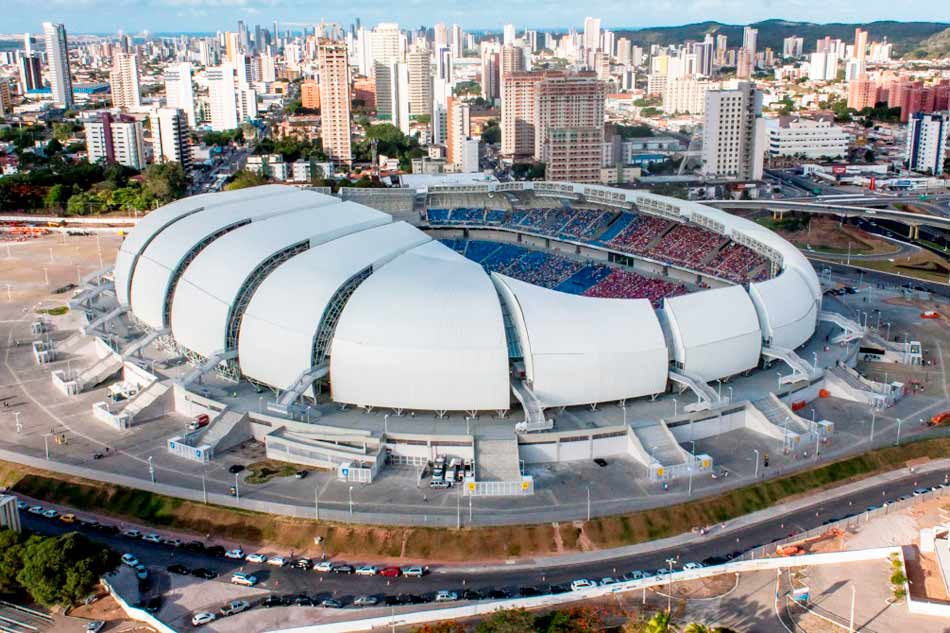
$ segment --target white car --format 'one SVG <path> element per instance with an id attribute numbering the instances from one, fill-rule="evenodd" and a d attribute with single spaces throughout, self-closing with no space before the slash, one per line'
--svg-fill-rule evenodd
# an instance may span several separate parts
<path id="1" fill-rule="evenodd" d="M 59 513 L 54 509 L 48 509 L 42 513 L 43 518 L 53 519 L 58 517 Z"/>
<path id="2" fill-rule="evenodd" d="M 333 569 L 333 561 L 322 561 L 318 563 L 312 568 L 316 571 L 321 572 L 331 572 Z"/>
<path id="3" fill-rule="evenodd" d="M 371 565 L 359 566 L 361 567 L 356 568 L 355 573 L 356 575 L 367 576 L 373 576 L 377 575 L 378 571 L 376 567 Z"/>
<path id="4" fill-rule="evenodd" d="M 238 614 L 250 608 L 250 603 L 245 600 L 233 600 L 224 605 L 220 610 L 222 616 L 229 616 Z"/>
<path id="5" fill-rule="evenodd" d="M 577 579 L 571 582 L 571 590 L 576 591 L 589 588 L 596 587 L 596 584 L 589 580 L 585 579 Z"/>
<path id="6" fill-rule="evenodd" d="M 435 602 L 445 602 L 456 601 L 458 597 L 457 593 L 452 591 L 446 590 L 439 590 L 435 597 Z"/>
<path id="7" fill-rule="evenodd" d="M 235 549 L 229 550 L 225 553 L 225 557 L 229 559 L 234 559 L 243 560 L 245 557 L 245 553 L 242 549 L 239 548 Z"/>
<path id="8" fill-rule="evenodd" d="M 639 580 L 645 578 L 646 576 L 643 571 L 637 570 L 632 570 L 627 576 L 629 580 Z"/>
<path id="9" fill-rule="evenodd" d="M 683 567 L 684 570 L 694 570 L 701 569 L 705 566 L 703 564 L 695 562 L 687 562 Z"/>
<path id="10" fill-rule="evenodd" d="M 376 596 L 368 596 L 364 595 L 358 597 L 354 599 L 353 604 L 355 606 L 361 607 L 374 606 L 378 604 L 379 600 Z"/>
<path id="11" fill-rule="evenodd" d="M 148 570 L 143 564 L 139 563 L 133 567 L 135 571 L 136 575 L 139 580 L 147 580 L 149 576 Z"/>
<path id="12" fill-rule="evenodd" d="M 21 500 L 22 501 L 17 501 L 17 506 L 18 510 L 23 511 L 28 511 L 30 506 L 29 505 L 29 504 Z"/>
<path id="13" fill-rule="evenodd" d="M 246 556 L 246 561 L 253 563 L 263 563 L 267 562 L 267 556 L 259 553 L 253 553 Z"/>
<path id="14" fill-rule="evenodd" d="M 42 515 L 44 511 L 43 507 L 39 505 L 34 505 L 36 506 L 31 506 L 28 510 L 29 513 L 38 515 Z"/>
<path id="15" fill-rule="evenodd" d="M 135 556 L 130 553 L 122 554 L 121 560 L 126 566 L 134 567 L 140 564 L 139 560 Z"/>
<path id="16" fill-rule="evenodd" d="M 239 572 L 232 575 L 230 582 L 233 584 L 252 587 L 257 584 L 257 580 L 256 576 Z"/>
<path id="17" fill-rule="evenodd" d="M 212 613 L 206 612 L 200 612 L 195 614 L 194 614 L 191 621 L 193 626 L 199 626 L 207 624 L 212 622 L 216 619 L 216 615 Z"/>
<path id="18" fill-rule="evenodd" d="M 179 547 L 183 545 L 183 541 L 179 538 L 166 538 L 162 540 L 162 544 L 168 545 L 174 547 Z"/>
<path id="19" fill-rule="evenodd" d="M 288 564 L 288 560 L 281 556 L 276 556 L 266 559 L 267 564 L 280 567 L 284 566 Z"/>
<path id="20" fill-rule="evenodd" d="M 86 633 L 97 633 L 102 630 L 106 622 L 99 620 L 87 622 L 85 629 Z"/>
<path id="21" fill-rule="evenodd" d="M 422 567 L 417 566 L 413 566 L 402 569 L 402 573 L 404 577 L 415 577 L 420 578 L 424 576 L 424 571 Z"/>
<path id="22" fill-rule="evenodd" d="M 616 578 L 610 577 L 605 577 L 599 582 L 600 586 L 605 586 L 615 584 L 619 582 Z"/>
<path id="23" fill-rule="evenodd" d="M 129 538 L 133 538 L 137 539 L 143 537 L 140 531 L 136 529 L 127 529 L 122 532 L 122 535 Z"/>
<path id="24" fill-rule="evenodd" d="M 151 533 L 142 537 L 142 540 L 149 542 L 158 544 L 162 542 L 162 538 L 159 534 Z"/>

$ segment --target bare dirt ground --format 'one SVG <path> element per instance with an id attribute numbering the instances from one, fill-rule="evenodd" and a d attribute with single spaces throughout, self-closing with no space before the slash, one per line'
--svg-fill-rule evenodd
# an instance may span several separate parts
<path id="1" fill-rule="evenodd" d="M 853 255 L 882 255 L 899 252 L 900 248 L 879 237 L 854 226 L 846 225 L 840 226 L 837 220 L 829 218 L 813 217 L 807 228 L 795 231 L 788 231 L 777 228 L 773 229 L 783 237 L 801 248 L 811 247 L 811 249 L 848 252 L 849 244 Z"/>

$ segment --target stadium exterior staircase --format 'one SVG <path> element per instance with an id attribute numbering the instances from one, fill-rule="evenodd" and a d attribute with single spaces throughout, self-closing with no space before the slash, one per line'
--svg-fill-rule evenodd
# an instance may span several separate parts
<path id="1" fill-rule="evenodd" d="M 806 421 L 794 412 L 774 394 L 770 393 L 765 397 L 752 402 L 753 406 L 761 412 L 769 422 L 782 429 L 787 429 L 798 434 L 808 434 L 812 432 L 810 421 Z"/>
<path id="2" fill-rule="evenodd" d="M 525 414 L 525 418 L 523 422 L 516 424 L 515 430 L 518 432 L 527 432 L 544 430 L 548 430 L 554 427 L 553 421 L 546 417 L 541 403 L 531 389 L 523 380 L 516 379 L 511 381 L 511 388 L 516 398 L 521 404 Z"/>
<path id="3" fill-rule="evenodd" d="M 662 420 L 657 423 L 632 426 L 634 432 L 647 454 L 655 461 L 663 466 L 670 466 L 685 463 L 688 453 L 678 443 Z"/>
<path id="4" fill-rule="evenodd" d="M 820 370 L 798 355 L 794 350 L 782 347 L 772 346 L 764 346 L 761 351 L 762 355 L 768 358 L 781 361 L 785 363 L 793 370 L 793 374 L 781 376 L 781 384 L 787 384 L 811 380 L 819 376 Z"/>
<path id="5" fill-rule="evenodd" d="M 169 333 L 169 329 L 160 329 L 158 330 L 154 330 L 134 341 L 124 348 L 121 353 L 124 360 L 139 352 L 149 345 L 157 339 L 162 336 Z"/>
<path id="6" fill-rule="evenodd" d="M 160 381 L 154 381 L 144 389 L 138 392 L 127 404 L 123 410 L 123 413 L 129 414 L 132 419 L 131 424 L 139 423 L 159 417 L 164 411 L 164 407 L 160 406 L 159 401 L 169 390 L 169 386 Z M 147 410 L 151 407 L 153 409 L 159 409 L 161 412 L 156 414 L 154 410 L 150 412 Z M 148 417 L 149 412 L 154 415 Z M 153 407 L 157 402 L 159 406 Z"/>
<path id="7" fill-rule="evenodd" d="M 97 328 L 114 319 L 127 311 L 127 308 L 122 306 L 118 306 L 109 312 L 100 316 L 81 328 L 82 333 L 85 335 L 89 335 L 94 332 Z"/>
<path id="8" fill-rule="evenodd" d="M 669 376 L 670 380 L 692 390 L 699 398 L 698 402 L 687 404 L 682 409 L 687 412 L 695 412 L 709 409 L 720 404 L 720 399 L 717 392 L 699 377 L 684 370 L 669 370 Z"/>
<path id="9" fill-rule="evenodd" d="M 824 310 L 820 312 L 820 320 L 832 323 L 839 326 L 844 331 L 837 334 L 829 340 L 833 343 L 849 342 L 863 338 L 866 333 L 866 329 L 858 323 L 836 312 Z"/>
<path id="10" fill-rule="evenodd" d="M 79 375 L 78 380 L 81 386 L 81 391 L 87 391 L 94 388 L 122 370 L 123 363 L 115 354 L 110 354 L 97 360 L 93 365 L 81 371 Z"/>
<path id="11" fill-rule="evenodd" d="M 199 436 L 195 441 L 195 445 L 205 444 L 211 447 L 216 455 L 225 451 L 247 440 L 252 436 L 246 413 L 240 413 L 229 410 L 225 410 L 212 421 L 203 435 Z"/>

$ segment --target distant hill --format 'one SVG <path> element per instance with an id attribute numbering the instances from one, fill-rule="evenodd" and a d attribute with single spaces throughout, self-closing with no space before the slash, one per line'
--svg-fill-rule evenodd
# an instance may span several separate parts
<path id="1" fill-rule="evenodd" d="M 950 27 L 921 41 L 917 47 L 909 53 L 914 57 L 945 57 L 950 56 Z"/>
<path id="2" fill-rule="evenodd" d="M 816 40 L 827 36 L 853 43 L 855 27 L 868 29 L 870 41 L 886 39 L 894 45 L 894 56 L 903 55 L 915 50 L 938 33 L 942 33 L 948 38 L 949 23 L 880 21 L 863 24 L 851 24 L 837 23 L 821 24 L 771 19 L 749 25 L 758 29 L 758 46 L 760 50 L 766 47 L 781 53 L 784 37 L 799 36 L 805 38 L 805 52 L 814 52 Z M 655 27 L 633 30 L 618 30 L 617 35 L 626 37 L 639 44 L 668 44 L 679 43 L 685 40 L 702 40 L 707 33 L 724 34 L 728 37 L 730 48 L 741 45 L 744 25 L 725 24 L 713 21 L 669 27 Z"/>

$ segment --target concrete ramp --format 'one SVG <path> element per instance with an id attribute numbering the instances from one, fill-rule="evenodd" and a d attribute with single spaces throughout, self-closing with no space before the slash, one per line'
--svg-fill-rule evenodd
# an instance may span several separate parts
<path id="1" fill-rule="evenodd" d="M 716 391 L 711 388 L 707 383 L 697 376 L 682 370 L 673 371 L 671 369 L 668 374 L 671 381 L 691 390 L 697 396 L 698 401 L 694 403 L 688 403 L 682 408 L 687 412 L 693 412 L 707 410 L 719 404 L 720 400 Z"/>
<path id="2" fill-rule="evenodd" d="M 744 426 L 749 430 L 769 438 L 777 440 L 788 446 L 800 444 L 800 434 L 791 428 L 784 428 L 771 419 L 757 406 L 751 403 L 746 405 L 744 412 Z"/>
<path id="3" fill-rule="evenodd" d="M 104 382 L 109 379 L 122 370 L 123 366 L 121 359 L 111 354 L 97 360 L 93 365 L 85 369 L 79 374 L 78 381 L 80 383 L 82 391 L 87 391 L 93 389 Z"/>
<path id="4" fill-rule="evenodd" d="M 900 392 L 894 389 L 889 385 L 864 378 L 854 370 L 847 367 L 837 366 L 827 371 L 825 384 L 831 395 L 835 397 L 854 402 L 858 402 L 881 408 L 892 406 L 897 400 Z"/>
<path id="5" fill-rule="evenodd" d="M 252 434 L 247 414 L 226 410 L 212 420 L 204 435 L 196 439 L 197 443 L 205 444 L 211 447 L 216 456 L 252 438 Z"/>
<path id="6" fill-rule="evenodd" d="M 476 439 L 475 446 L 477 481 L 504 481 L 509 482 L 520 481 L 521 477 L 517 438 L 512 433 L 510 438 L 498 439 Z"/>
<path id="7" fill-rule="evenodd" d="M 139 392 L 129 401 L 123 412 L 132 415 L 132 424 L 136 424 L 160 417 L 173 408 L 166 395 L 170 392 L 169 386 L 161 381 L 155 381 Z"/>
<path id="8" fill-rule="evenodd" d="M 657 423 L 633 426 L 633 430 L 640 443 L 652 459 L 664 466 L 670 466 L 684 463 L 688 454 L 679 444 L 664 423 L 661 421 Z"/>
<path id="9" fill-rule="evenodd" d="M 780 429 L 787 429 L 798 434 L 806 434 L 811 432 L 811 423 L 803 419 L 794 412 L 783 402 L 773 394 L 768 394 L 768 396 L 752 402 L 753 406 L 760 411 L 766 420 Z"/>

